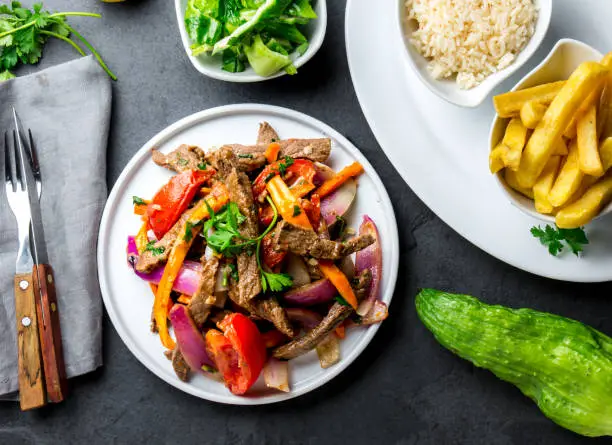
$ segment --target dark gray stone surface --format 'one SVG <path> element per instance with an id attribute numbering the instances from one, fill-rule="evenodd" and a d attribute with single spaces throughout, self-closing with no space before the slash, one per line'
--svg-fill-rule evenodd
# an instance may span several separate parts
<path id="1" fill-rule="evenodd" d="M 126 4 L 104 5 L 95 1 L 47 0 L 47 7 L 57 10 L 93 10 L 103 12 L 103 20 L 79 19 L 70 20 L 96 45 L 120 79 L 114 86 L 114 107 L 108 153 L 108 181 L 109 189 L 128 160 L 146 140 L 169 124 L 193 112 L 223 104 L 246 102 L 270 103 L 303 111 L 333 126 L 359 147 L 381 175 L 393 202 L 401 233 L 400 275 L 389 318 L 362 356 L 334 381 L 307 395 L 279 405 L 247 408 L 218 405 L 189 396 L 164 383 L 144 368 L 129 352 L 105 317 L 104 368 L 70 382 L 72 393 L 66 403 L 23 414 L 12 404 L 0 403 L 0 444 L 39 443 L 93 443 L 336 444 L 575 444 L 587 441 L 551 423 L 516 389 L 442 349 L 416 318 L 413 300 L 418 287 L 434 287 L 474 294 L 489 302 L 530 307 L 576 318 L 606 332 L 612 333 L 610 285 L 576 285 L 539 278 L 512 268 L 477 249 L 434 216 L 403 182 L 377 144 L 361 112 L 351 84 L 344 47 L 344 0 L 330 0 L 328 32 L 323 48 L 296 76 L 250 85 L 230 84 L 202 77 L 190 64 L 180 42 L 172 0 L 129 0 Z M 42 67 L 70 59 L 75 55 L 62 43 L 48 45 Z"/>

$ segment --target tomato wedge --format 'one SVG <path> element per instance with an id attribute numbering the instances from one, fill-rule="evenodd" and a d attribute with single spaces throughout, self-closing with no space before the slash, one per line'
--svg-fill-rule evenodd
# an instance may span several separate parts
<path id="1" fill-rule="evenodd" d="M 156 194 L 147 207 L 147 215 L 149 219 L 149 224 L 158 239 L 161 239 L 168 230 L 174 225 L 181 215 L 187 208 L 202 184 L 215 174 L 215 170 L 211 168 L 204 170 L 191 170 L 185 171 L 171 178 Z"/>
<path id="2" fill-rule="evenodd" d="M 274 250 L 273 245 L 273 237 L 271 233 L 269 233 L 263 238 L 262 243 L 262 259 L 267 266 L 272 269 L 283 261 L 287 254 L 287 252 Z"/>
<path id="3" fill-rule="evenodd" d="M 284 177 L 293 179 L 288 179 L 288 182 L 294 185 L 293 189 L 294 195 L 302 196 L 315 188 L 313 182 L 316 172 L 313 162 L 303 159 L 295 159 L 287 157 L 266 166 L 254 181 L 252 189 L 255 200 L 262 201 L 266 188 L 266 184 L 273 176 L 280 175 L 281 167 L 285 172 Z"/>
<path id="4" fill-rule="evenodd" d="M 219 327 L 223 329 L 223 333 L 214 329 L 209 330 L 206 334 L 207 350 L 210 356 L 223 376 L 226 385 L 233 394 L 239 395 L 243 394 L 254 384 L 262 370 L 267 358 L 265 344 L 261 334 L 254 322 L 244 315 L 239 313 L 234 313 L 227 316 L 219 323 Z"/>

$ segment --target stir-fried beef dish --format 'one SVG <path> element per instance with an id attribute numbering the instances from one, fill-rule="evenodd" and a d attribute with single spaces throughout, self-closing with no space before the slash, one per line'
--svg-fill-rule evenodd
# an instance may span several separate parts
<path id="1" fill-rule="evenodd" d="M 282 139 L 270 123 L 262 122 L 254 145 L 230 143 L 209 150 L 185 144 L 168 153 L 158 150 L 151 151 L 153 162 L 176 173 L 150 200 L 134 196 L 134 213 L 141 216 L 142 225 L 138 233 L 128 239 L 128 261 L 137 276 L 148 283 L 153 293 L 152 335 L 158 335 L 177 377 L 187 382 L 194 373 L 219 373 L 233 394 L 245 394 L 262 373 L 267 387 L 288 391 L 287 361 L 315 350 L 323 369 L 340 361 L 339 341 L 362 326 L 383 321 L 388 312 L 378 293 L 382 272 L 380 236 L 374 222 L 366 215 L 358 228 L 347 230 L 345 217 L 356 197 L 356 182 L 363 169 L 357 162 L 337 172 L 324 165 L 332 151 L 331 139 Z M 326 222 L 333 222 L 331 236 Z"/>

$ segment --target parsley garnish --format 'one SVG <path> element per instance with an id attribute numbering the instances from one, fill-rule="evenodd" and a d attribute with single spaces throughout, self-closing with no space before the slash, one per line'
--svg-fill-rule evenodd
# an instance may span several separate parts
<path id="1" fill-rule="evenodd" d="M 272 138 L 271 141 L 272 143 L 277 142 L 277 139 L 276 138 Z"/>
<path id="2" fill-rule="evenodd" d="M 254 155 L 252 154 L 238 154 L 238 158 L 242 158 L 253 159 L 254 157 Z"/>
<path id="3" fill-rule="evenodd" d="M 279 163 L 278 168 L 279 172 L 281 176 L 285 176 L 287 168 L 294 164 L 294 160 L 293 158 L 289 156 L 285 156 L 284 158 L 284 162 Z"/>
<path id="4" fill-rule="evenodd" d="M 269 196 L 266 197 L 274 212 L 274 216 L 271 223 L 261 235 L 252 239 L 242 236 L 239 231 L 239 226 L 247 219 L 241 213 L 236 203 L 231 202 L 222 208 L 220 212 L 215 213 L 205 200 L 210 217 L 204 224 L 203 234 L 209 246 L 215 251 L 228 257 L 232 257 L 244 252 L 252 254 L 254 246 L 260 274 L 260 278 L 263 291 L 281 292 L 291 286 L 293 282 L 291 276 L 287 274 L 278 274 L 266 272 L 261 265 L 260 251 L 263 238 L 272 230 L 278 219 L 278 212 Z M 237 280 L 237 270 L 235 279 Z"/>
<path id="5" fill-rule="evenodd" d="M 301 210 L 300 206 L 296 204 L 293 209 L 293 217 L 296 217 L 300 215 L 301 214 Z"/>
<path id="6" fill-rule="evenodd" d="M 550 254 L 556 256 L 563 251 L 565 244 L 570 248 L 572 252 L 577 256 L 583 251 L 583 245 L 589 244 L 589 241 L 583 228 L 569 229 L 563 229 L 548 225 L 543 229 L 539 226 L 535 226 L 531 228 L 531 234 L 540 240 L 541 244 L 547 247 Z"/>
<path id="7" fill-rule="evenodd" d="M 189 161 L 180 156 L 180 155 L 181 154 L 177 155 L 177 163 L 182 166 L 187 166 L 189 162 Z"/>
<path id="8" fill-rule="evenodd" d="M 108 68 L 98 53 L 89 42 L 66 22 L 66 16 L 79 16 L 100 18 L 100 14 L 84 12 L 69 12 L 51 13 L 42 10 L 42 3 L 34 3 L 32 10 L 22 7 L 19 1 L 13 1 L 6 4 L 0 4 L 0 82 L 15 77 L 11 71 L 19 64 L 36 64 L 42 56 L 43 47 L 51 37 L 61 40 L 69 44 L 84 57 L 85 53 L 75 41 L 70 38 L 71 34 L 77 38 L 96 58 L 101 66 L 113 80 L 118 79 Z"/>
<path id="9" fill-rule="evenodd" d="M 145 248 L 145 251 L 150 251 L 156 256 L 162 255 L 165 251 L 165 250 L 164 246 L 156 247 L 155 246 L 156 241 L 152 240 L 153 241 L 148 242 Z"/>
<path id="10" fill-rule="evenodd" d="M 228 278 L 231 276 L 233 280 L 237 283 L 239 281 L 239 277 L 238 272 L 236 265 L 232 263 L 228 263 L 224 269 L 223 272 L 222 286 L 227 286 L 228 284 Z"/>
<path id="11" fill-rule="evenodd" d="M 264 182 L 267 183 L 273 178 L 276 176 L 276 172 L 271 172 L 265 177 Z"/>
<path id="12" fill-rule="evenodd" d="M 206 170 L 207 168 L 207 163 L 205 162 L 200 162 L 197 166 L 198 169 L 201 170 Z"/>
<path id="13" fill-rule="evenodd" d="M 143 199 L 137 196 L 133 196 L 132 198 L 134 206 L 135 205 L 147 205 L 147 202 Z"/>

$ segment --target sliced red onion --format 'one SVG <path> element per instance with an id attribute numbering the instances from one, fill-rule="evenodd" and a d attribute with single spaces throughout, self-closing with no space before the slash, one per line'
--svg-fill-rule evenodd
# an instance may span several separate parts
<path id="1" fill-rule="evenodd" d="M 313 179 L 313 181 L 316 186 L 320 186 L 323 182 L 334 177 L 337 173 L 335 171 L 325 164 L 317 162 L 314 163 L 315 167 L 316 173 Z"/>
<path id="2" fill-rule="evenodd" d="M 201 280 L 202 268 L 201 264 L 195 261 L 185 260 L 173 284 L 173 290 L 186 295 L 194 295 L 198 288 Z M 128 245 L 127 249 L 128 255 L 128 263 L 138 277 L 150 283 L 157 284 L 160 282 L 164 271 L 164 266 L 158 267 L 148 274 L 139 272 L 134 268 L 138 260 L 138 253 L 135 242 L 134 237 L 130 236 L 128 239 Z"/>
<path id="3" fill-rule="evenodd" d="M 375 300 L 372 306 L 367 314 L 362 317 L 360 321 L 360 325 L 368 325 L 372 324 L 379 323 L 386 319 L 388 315 L 388 309 L 387 305 L 383 302 L 379 300 Z"/>
<path id="4" fill-rule="evenodd" d="M 286 311 L 288 318 L 294 321 L 303 326 L 306 330 L 310 330 L 318 325 L 322 321 L 323 317 L 316 312 L 307 309 L 301 308 L 287 308 Z"/>
<path id="5" fill-rule="evenodd" d="M 341 217 L 347 213 L 355 199 L 357 191 L 357 181 L 354 179 L 348 179 L 341 187 L 331 194 L 321 200 L 321 214 L 328 226 L 336 220 L 336 217 Z"/>
<path id="6" fill-rule="evenodd" d="M 340 361 L 340 343 L 338 338 L 332 332 L 322 341 L 317 345 L 316 349 L 317 353 L 320 363 L 321 367 L 325 369 L 330 367 Z"/>
<path id="7" fill-rule="evenodd" d="M 300 256 L 290 253 L 287 255 L 287 259 L 285 272 L 291 276 L 293 280 L 293 286 L 297 288 L 311 283 L 310 275 L 307 267 L 303 260 Z"/>
<path id="8" fill-rule="evenodd" d="M 190 315 L 187 307 L 180 304 L 175 304 L 169 313 L 169 317 L 173 327 L 179 349 L 190 368 L 195 371 L 203 371 L 208 368 L 215 368 L 215 365 L 208 355 L 206 348 L 206 342 L 200 331 L 199 331 Z"/>
<path id="9" fill-rule="evenodd" d="M 375 302 L 379 298 L 381 279 L 382 281 L 382 250 L 380 240 L 380 235 L 374 222 L 369 216 L 365 215 L 359 229 L 359 235 L 371 234 L 375 238 L 375 242 L 369 246 L 356 253 L 355 270 L 356 277 L 365 270 L 371 270 L 372 277 L 366 297 L 359 306 L 356 313 L 361 316 L 368 314 Z"/>
<path id="10" fill-rule="evenodd" d="M 264 381 L 267 387 L 277 389 L 284 392 L 290 392 L 288 376 L 288 361 L 282 361 L 272 357 L 270 357 L 263 369 Z"/>
<path id="11" fill-rule="evenodd" d="M 312 283 L 293 289 L 284 294 L 283 298 L 288 304 L 298 306 L 310 306 L 328 302 L 334 298 L 337 294 L 337 290 L 328 279 L 322 279 Z"/>

